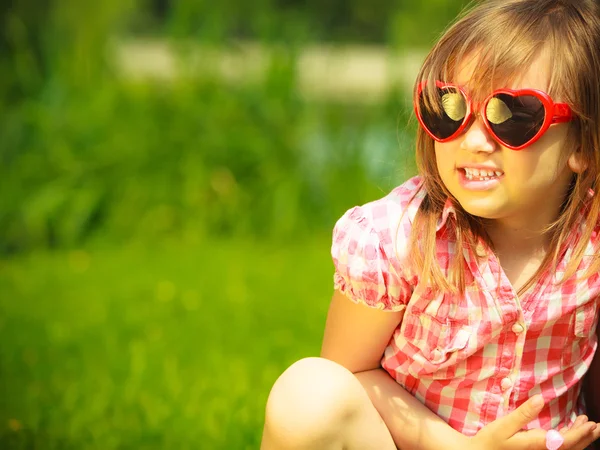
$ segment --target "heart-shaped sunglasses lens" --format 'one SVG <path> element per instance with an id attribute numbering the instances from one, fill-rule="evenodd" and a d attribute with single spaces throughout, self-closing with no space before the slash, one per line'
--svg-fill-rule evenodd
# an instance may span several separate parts
<path id="1" fill-rule="evenodd" d="M 513 96 L 509 94 L 502 93 L 494 96 L 488 101 L 485 110 L 486 118 L 491 129 L 499 141 L 514 147 L 522 146 L 534 138 L 543 126 L 545 118 L 545 107 L 541 100 L 535 96 L 531 95 L 523 95 Z"/>
<path id="2" fill-rule="evenodd" d="M 467 111 L 467 103 L 465 98 L 461 91 L 452 87 L 437 87 L 431 96 L 426 96 L 423 90 L 419 96 L 419 111 L 422 122 L 431 135 L 440 140 L 448 139 L 458 131 L 464 121 Z"/>

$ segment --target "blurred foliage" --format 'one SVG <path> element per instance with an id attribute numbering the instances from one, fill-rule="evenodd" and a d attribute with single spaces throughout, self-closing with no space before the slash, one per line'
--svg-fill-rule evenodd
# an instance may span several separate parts
<path id="1" fill-rule="evenodd" d="M 331 290 L 329 236 L 322 235 L 300 243 L 292 242 L 285 246 L 234 239 L 207 241 L 194 245 L 159 242 L 149 245 L 101 246 L 85 250 L 42 252 L 18 255 L 0 264 L 0 338 L 4 344 L 0 353 L 0 449 L 5 450 L 74 450 L 171 449 L 175 450 L 258 449 L 268 391 L 283 368 L 303 356 L 317 353 L 328 302 L 319 294 Z"/>
<path id="2" fill-rule="evenodd" d="M 416 46 L 428 43 L 460 8 L 461 1 L 396 2 L 263 0 L 253 3 L 234 1 L 105 0 L 101 2 L 81 2 L 77 0 L 18 0 L 0 5 L 0 193 L 0 252 L 6 253 L 42 247 L 72 247 L 97 234 L 118 241 L 176 235 L 234 235 L 283 238 L 330 227 L 344 209 L 380 195 L 412 171 L 412 143 L 406 132 L 409 110 L 398 91 L 379 104 L 308 102 L 297 93 L 296 54 L 302 44 L 322 40 L 337 42 L 374 42 Z M 159 36 L 170 42 L 192 42 L 225 45 L 233 39 L 251 39 L 268 45 L 277 42 L 280 49 L 268 63 L 264 81 L 235 85 L 211 76 L 179 79 L 166 83 L 122 79 L 115 69 L 109 49 L 124 36 Z"/>
<path id="3" fill-rule="evenodd" d="M 138 24 L 138 30 L 149 32 L 166 29 L 182 37 L 198 37 L 203 40 L 212 39 L 219 43 L 228 38 L 245 39 L 259 39 L 269 41 L 307 41 L 390 43 L 402 46 L 429 45 L 468 2 L 464 0 L 429 0 L 422 2 L 407 0 L 331 0 L 327 1 L 313 0 L 261 0 L 253 2 L 241 2 L 237 0 L 226 0 L 216 3 L 205 1 L 155 0 L 147 4 L 149 13 Z"/>

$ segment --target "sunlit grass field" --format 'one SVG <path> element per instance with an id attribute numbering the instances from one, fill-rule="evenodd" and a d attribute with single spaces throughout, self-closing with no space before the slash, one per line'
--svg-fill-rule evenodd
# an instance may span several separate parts
<path id="1" fill-rule="evenodd" d="M 317 354 L 331 290 L 332 266 L 329 254 L 330 237 L 326 234 L 284 246 L 239 240 L 133 244 L 126 246 L 94 245 L 84 250 L 31 254 L 0 261 L 0 449 L 235 449 L 258 448 L 264 416 L 264 406 L 270 386 L 285 367 L 300 357 Z"/>

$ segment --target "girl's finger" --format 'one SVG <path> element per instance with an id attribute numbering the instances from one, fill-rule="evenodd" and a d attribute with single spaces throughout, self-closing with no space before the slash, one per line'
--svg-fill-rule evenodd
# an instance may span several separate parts
<path id="1" fill-rule="evenodd" d="M 532 429 L 525 431 L 520 431 L 507 440 L 505 444 L 501 446 L 501 448 L 513 450 L 546 450 L 546 431 L 541 429 Z"/>
<path id="2" fill-rule="evenodd" d="M 600 432 L 599 427 L 593 422 L 588 422 L 578 427 L 573 427 L 564 434 L 564 445 L 560 448 L 569 449 L 575 449 L 584 448 L 595 439 L 594 436 Z"/>
<path id="3" fill-rule="evenodd" d="M 583 425 L 588 422 L 588 417 L 584 415 L 580 415 L 582 416 L 578 416 L 572 425 L 562 427 L 559 431 L 560 434 L 563 435 L 571 429 L 577 428 L 582 425 Z"/>
<path id="4" fill-rule="evenodd" d="M 575 421 L 571 427 L 571 429 L 573 428 L 577 428 L 582 425 L 588 422 L 588 417 L 585 415 L 581 415 L 577 417 Z"/>
<path id="5" fill-rule="evenodd" d="M 569 448 L 569 450 L 588 450 L 588 446 L 600 437 L 600 425 L 596 427 L 596 428 L 589 436 L 584 439 L 583 439 L 574 447 Z M 567 448 L 563 446 L 565 449 Z"/>
<path id="6" fill-rule="evenodd" d="M 507 439 L 514 435 L 521 430 L 538 416 L 544 405 L 544 401 L 542 396 L 538 394 L 530 398 L 509 414 L 492 422 L 482 429 L 495 441 Z"/>

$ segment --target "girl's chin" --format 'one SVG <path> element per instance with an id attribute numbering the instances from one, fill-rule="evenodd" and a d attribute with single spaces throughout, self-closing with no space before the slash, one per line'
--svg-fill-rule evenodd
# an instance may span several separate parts
<path id="1" fill-rule="evenodd" d="M 479 201 L 479 202 L 460 202 L 460 198 L 459 200 L 462 207 L 470 215 L 486 219 L 498 219 L 504 217 L 504 208 L 501 208 L 499 204 L 494 204 L 490 201 L 484 202 Z"/>

